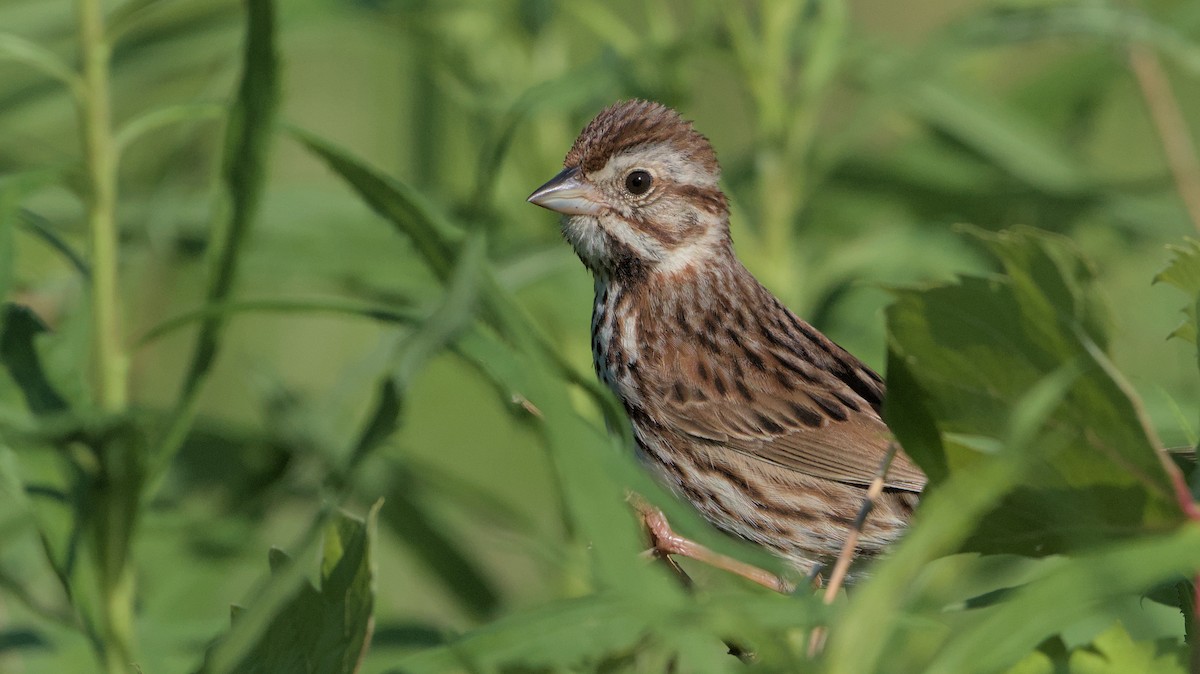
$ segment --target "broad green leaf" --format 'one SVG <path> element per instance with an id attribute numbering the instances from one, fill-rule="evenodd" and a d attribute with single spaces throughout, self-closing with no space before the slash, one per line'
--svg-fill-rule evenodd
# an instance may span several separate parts
<path id="1" fill-rule="evenodd" d="M 1168 528 L 1182 520 L 1158 443 L 1144 419 L 1138 403 L 1104 354 L 1108 318 L 1092 288 L 1093 272 L 1065 239 L 1026 228 L 1018 228 L 997 234 L 975 233 L 1001 262 L 1007 274 L 995 278 L 963 277 L 958 283 L 896 292 L 897 301 L 888 311 L 891 348 L 919 388 L 890 390 L 893 396 L 924 395 L 945 444 L 945 463 L 952 471 L 989 459 L 988 454 L 1003 446 L 1010 409 L 1045 376 L 1067 364 L 1079 373 L 1037 439 L 1039 467 L 984 521 L 967 549 L 1042 555 L 1117 536 Z M 897 429 L 902 443 L 910 442 L 903 424 Z"/>
<path id="2" fill-rule="evenodd" d="M 1066 394 L 1068 385 L 1075 379 L 1075 372 L 1068 367 L 1050 373 L 1031 386 L 1030 391 L 1013 403 L 1014 411 L 1001 413 L 1004 431 L 998 444 L 1005 445 L 1005 451 L 989 461 L 951 471 L 945 481 L 927 489 L 906 535 L 872 571 L 874 575 L 856 594 L 856 598 L 832 631 L 828 651 L 829 671 L 840 673 L 886 671 L 881 668 L 888 644 L 902 639 L 904 630 L 912 626 L 895 618 L 920 597 L 925 587 L 914 583 L 923 567 L 939 557 L 953 553 L 978 525 L 979 519 L 1016 485 L 1033 472 L 1040 447 L 1031 443 L 1037 430 L 1052 421 L 1051 414 Z M 907 395 L 907 391 L 892 390 L 889 396 Z M 908 440 L 902 435 L 897 435 L 902 443 Z"/>
<path id="3" fill-rule="evenodd" d="M 1182 649 L 1174 652 L 1162 653 L 1156 644 L 1134 641 L 1126 630 L 1119 623 L 1097 637 L 1090 648 L 1078 649 L 1071 654 L 1069 664 L 1071 674 L 1124 674 L 1134 672 L 1144 672 L 1158 674 L 1186 674 L 1187 669 L 1183 661 L 1187 654 Z"/>
<path id="4" fill-rule="evenodd" d="M 372 559 L 372 546 L 379 504 L 377 504 L 363 521 L 344 514 L 337 515 L 325 528 L 319 588 L 305 583 L 290 601 L 281 606 L 254 645 L 231 671 L 240 674 L 272 674 L 278 672 L 294 672 L 298 674 L 355 674 L 370 640 L 373 621 L 374 593 L 374 565 Z M 271 551 L 272 574 L 279 573 L 291 563 L 281 551 Z M 234 608 L 232 631 L 237 632 L 242 611 Z"/>

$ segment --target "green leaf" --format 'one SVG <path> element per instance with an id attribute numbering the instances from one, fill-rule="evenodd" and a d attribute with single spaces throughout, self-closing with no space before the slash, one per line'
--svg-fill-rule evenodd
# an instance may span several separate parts
<path id="1" fill-rule="evenodd" d="M 223 221 L 212 248 L 211 268 L 205 297 L 208 304 L 220 303 L 231 294 L 236 277 L 239 257 L 256 214 L 266 176 L 266 167 L 279 99 L 278 53 L 275 43 L 275 10 L 271 0 L 251 0 L 246 5 L 247 28 L 242 61 L 243 69 L 238 91 L 227 122 L 221 178 L 228 201 L 228 219 Z M 189 398 L 201 384 L 216 357 L 223 320 L 219 315 L 204 321 L 183 385 L 183 398 Z"/>
<path id="2" fill-rule="evenodd" d="M 374 566 L 372 560 L 372 544 L 380 502 L 371 509 L 365 522 L 341 513 L 325 527 L 319 588 L 305 583 L 290 601 L 281 606 L 245 657 L 229 671 L 239 674 L 272 674 L 276 672 L 292 672 L 308 674 L 352 674 L 356 671 L 369 643 L 373 620 L 374 592 Z M 281 573 L 291 563 L 283 552 L 272 550 L 270 557 L 273 574 Z M 232 632 L 240 628 L 242 611 L 234 608 Z"/>
<path id="3" fill-rule="evenodd" d="M 7 302 L 3 307 L 3 314 L 0 318 L 0 360 L 20 389 L 30 410 L 36 415 L 49 415 L 64 412 L 68 407 L 66 400 L 60 395 L 46 377 L 34 341 L 37 335 L 47 331 L 46 327 L 29 308 Z"/>
<path id="4" fill-rule="evenodd" d="M 350 456 L 345 474 L 349 475 L 399 428 L 403 398 L 412 380 L 428 361 L 456 339 L 473 322 L 480 273 L 486 264 L 484 236 L 480 233 L 473 233 L 463 248 L 445 292 L 435 311 L 421 322 L 417 329 L 404 339 L 394 357 L 395 362 L 381 383 L 375 410 L 368 419 Z M 387 505 L 383 511 L 384 520 L 443 583 L 470 611 L 480 616 L 492 613 L 499 601 L 496 591 L 484 575 L 452 539 L 433 523 L 424 506 L 408 490 L 410 483 L 396 474 L 392 481 Z"/>
<path id="5" fill-rule="evenodd" d="M 76 72 L 53 52 L 38 44 L 16 35 L 8 33 L 0 33 L 0 60 L 11 60 L 24 63 L 65 84 L 72 94 L 78 98 L 81 94 L 82 84 Z"/>
<path id="6" fill-rule="evenodd" d="M 1000 666 L 1016 661 L 1041 642 L 1077 621 L 1113 605 L 1123 597 L 1143 592 L 1163 582 L 1195 571 L 1196 550 L 1200 548 L 1200 527 L 1189 525 L 1169 535 L 1112 545 L 1102 551 L 1082 556 L 1052 568 L 1040 578 L 1016 590 L 1010 599 L 983 610 L 973 624 L 959 629 L 927 666 L 926 674 L 949 674 L 971 670 L 980 653 L 987 653 L 990 662 Z M 1120 649 L 1119 638 L 1109 637 L 1108 648 Z M 1161 671 L 1154 668 L 1144 669 L 1135 668 L 1115 671 Z"/>
<path id="7" fill-rule="evenodd" d="M 1016 177 L 1039 189 L 1052 194 L 1067 195 L 1080 192 L 1088 186 L 1089 179 L 1078 162 L 1060 147 L 1054 135 L 1008 107 L 1002 100 L 970 91 L 966 87 L 933 79 L 915 83 L 905 96 L 912 112 L 932 126 L 958 139 Z"/>
<path id="8" fill-rule="evenodd" d="M 1173 331 L 1170 336 L 1180 338 L 1195 344 L 1200 331 L 1198 320 L 1197 303 L 1200 303 L 1200 241 L 1188 238 L 1181 244 L 1167 246 L 1174 256 L 1168 266 L 1155 277 L 1154 283 L 1164 282 L 1181 290 L 1192 300 L 1182 309 L 1185 317 L 1184 322 Z"/>
<path id="9" fill-rule="evenodd" d="M 649 615 L 641 605 L 619 596 L 592 595 L 575 599 L 556 602 L 537 609 L 512 615 L 472 632 L 449 645 L 423 651 L 399 661 L 395 674 L 421 674 L 439 672 L 490 671 L 506 666 L 519 665 L 536 668 L 577 666 L 590 662 L 594 663 L 607 654 L 630 648 L 649 630 L 656 616 Z"/>
<path id="10" fill-rule="evenodd" d="M 308 132 L 293 128 L 290 132 L 303 146 L 326 162 L 329 167 L 343 178 L 374 211 L 397 227 L 410 238 L 434 273 L 441 279 L 446 279 L 451 271 L 456 246 L 462 239 L 462 232 L 446 220 L 418 193 L 406 184 L 394 180 L 355 158 L 340 148 Z"/>
<path id="11" fill-rule="evenodd" d="M 897 292 L 897 302 L 888 310 L 890 348 L 918 387 L 900 386 L 888 392 L 892 397 L 924 396 L 945 445 L 945 463 L 952 472 L 990 459 L 989 454 L 1005 446 L 1011 409 L 1045 377 L 1066 365 L 1078 373 L 1045 427 L 1036 432 L 1039 468 L 981 523 L 967 550 L 1043 555 L 1125 535 L 1168 528 L 1182 520 L 1158 444 L 1136 400 L 1104 354 L 1108 319 L 1092 288 L 1093 272 L 1072 245 L 1061 237 L 1026 228 L 1017 228 L 997 234 L 973 232 L 1001 262 L 1007 275 L 992 278 L 964 277 L 958 283 Z M 927 445 L 924 436 L 906 437 L 911 431 L 902 424 L 896 429 L 902 444 Z"/>
<path id="12" fill-rule="evenodd" d="M 1121 624 L 1116 624 L 1096 638 L 1090 648 L 1076 650 L 1071 654 L 1069 663 L 1072 674 L 1123 674 L 1131 672 L 1152 672 L 1156 674 L 1186 674 L 1187 670 L 1183 660 L 1184 652 L 1160 653 L 1155 643 L 1135 642 Z"/>
<path id="13" fill-rule="evenodd" d="M 246 4 L 246 34 L 242 55 L 242 73 L 236 97 L 227 122 L 220 176 L 228 202 L 228 218 L 223 220 L 210 249 L 211 263 L 205 296 L 205 304 L 222 304 L 232 293 L 241 253 L 257 212 L 265 180 L 268 157 L 279 100 L 279 75 L 274 6 L 272 0 L 249 0 Z M 152 474 L 160 473 L 181 445 L 194 419 L 197 395 L 217 357 L 225 314 L 217 313 L 204 319 L 185 374 L 174 414 L 158 447 Z"/>

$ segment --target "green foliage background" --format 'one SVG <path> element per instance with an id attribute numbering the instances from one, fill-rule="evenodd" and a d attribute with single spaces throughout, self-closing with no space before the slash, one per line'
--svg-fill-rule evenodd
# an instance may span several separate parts
<path id="1" fill-rule="evenodd" d="M 277 672 L 583 671 L 720 672 L 746 668 L 723 651 L 722 638 L 752 647 L 763 671 L 880 672 L 1184 672 L 1189 666 L 1200 529 L 1181 512 L 1179 491 L 1157 448 L 1196 445 L 1198 252 L 1194 230 L 1129 58 L 1135 49 L 1160 60 L 1177 101 L 1149 96 L 1200 135 L 1200 4 L 1186 0 L 1136 3 L 835 0 L 688 3 L 573 0 L 123 0 L 2 0 L 0 25 L 0 349 L 0 671 Z M 735 245 L 749 267 L 795 310 L 890 377 L 889 423 L 935 483 L 908 538 L 862 585 L 827 608 L 806 590 L 785 598 L 693 565 L 701 591 L 685 595 L 661 569 L 638 560 L 639 530 L 622 497 L 630 486 L 664 505 L 679 530 L 747 560 L 777 569 L 776 561 L 714 533 L 639 473 L 611 402 L 593 383 L 587 343 L 592 282 L 558 234 L 556 219 L 523 198 L 557 170 L 578 129 L 604 105 L 636 95 L 676 106 L 715 143 L 732 203 Z M 808 657 L 809 628 L 828 625 L 825 653 Z M 104 186 L 116 185 L 113 230 L 105 229 Z M 86 64 L 112 65 L 109 83 Z M 1165 142 L 1195 158 L 1185 138 Z"/>

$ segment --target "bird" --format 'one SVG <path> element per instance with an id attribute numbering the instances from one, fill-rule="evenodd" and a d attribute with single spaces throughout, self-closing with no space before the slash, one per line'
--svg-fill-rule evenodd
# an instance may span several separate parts
<path id="1" fill-rule="evenodd" d="M 596 374 L 621 403 L 631 424 L 638 456 L 656 477 L 718 529 L 766 548 L 802 574 L 817 574 L 837 557 L 853 530 L 855 567 L 885 551 L 905 531 L 927 477 L 901 449 L 895 450 L 879 493 L 864 520 L 859 517 L 869 486 L 877 477 L 894 441 L 881 415 L 886 385 L 877 373 L 791 311 L 744 266 L 732 246 L 729 201 L 719 186 L 720 168 L 712 144 L 675 110 L 656 102 L 634 99 L 602 109 L 583 129 L 565 156 L 562 171 L 532 193 L 527 201 L 561 214 L 561 231 L 595 281 L 590 343 Z M 680 541 L 663 521 L 653 520 L 659 538 Z M 665 551 L 686 554 L 687 546 L 678 544 Z"/>

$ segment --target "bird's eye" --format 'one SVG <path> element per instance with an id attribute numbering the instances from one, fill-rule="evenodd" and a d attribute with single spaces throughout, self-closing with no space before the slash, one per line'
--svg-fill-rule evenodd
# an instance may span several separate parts
<path id="1" fill-rule="evenodd" d="M 640 169 L 629 172 L 625 179 L 625 188 L 631 193 L 635 195 L 643 195 L 650 189 L 652 182 L 652 177 L 649 172 Z"/>

